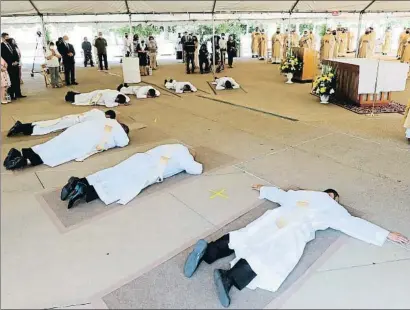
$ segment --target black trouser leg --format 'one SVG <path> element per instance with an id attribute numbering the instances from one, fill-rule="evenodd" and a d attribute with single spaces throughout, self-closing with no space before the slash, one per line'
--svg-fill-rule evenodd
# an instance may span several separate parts
<path id="1" fill-rule="evenodd" d="M 233 285 L 239 290 L 241 290 L 247 286 L 257 275 L 252 269 L 251 267 L 245 259 L 241 259 L 228 271 L 227 275 L 232 281 Z"/>
<path id="2" fill-rule="evenodd" d="M 88 59 L 88 53 L 86 52 L 84 52 L 84 67 L 87 67 Z"/>
<path id="3" fill-rule="evenodd" d="M 100 70 L 103 70 L 103 62 L 102 64 L 103 58 L 103 54 L 98 53 L 99 65 Z"/>
<path id="4" fill-rule="evenodd" d="M 33 148 L 22 148 L 22 154 L 25 159 L 29 160 L 32 166 L 35 166 L 43 164 L 43 162 L 40 156 L 31 149 Z"/>
<path id="5" fill-rule="evenodd" d="M 94 66 L 93 57 L 91 51 L 89 54 L 90 62 L 91 66 Z"/>
<path id="6" fill-rule="evenodd" d="M 203 73 L 204 71 L 203 66 L 205 63 L 206 62 L 202 59 L 199 59 L 199 64 L 200 72 Z"/>
<path id="7" fill-rule="evenodd" d="M 228 65 L 231 66 L 232 66 L 233 62 L 233 53 L 228 53 Z"/>
<path id="8" fill-rule="evenodd" d="M 72 64 L 70 68 L 71 82 L 72 85 L 75 81 L 75 64 Z"/>
<path id="9" fill-rule="evenodd" d="M 19 132 L 20 132 L 24 135 L 31 135 L 33 132 L 34 125 L 33 127 L 32 123 L 24 123 L 19 126 Z"/>
<path id="10" fill-rule="evenodd" d="M 221 60 L 222 64 L 225 64 L 225 54 L 226 50 L 221 50 Z"/>
<path id="11" fill-rule="evenodd" d="M 77 181 L 80 182 L 86 185 L 87 189 L 86 190 L 86 195 L 85 199 L 87 203 L 97 199 L 99 199 L 99 197 L 93 186 L 89 184 L 88 180 L 86 178 L 82 178 Z"/>
<path id="12" fill-rule="evenodd" d="M 107 71 L 108 69 L 108 67 L 107 54 L 105 54 L 107 53 L 103 54 L 104 66 Z"/>
<path id="13" fill-rule="evenodd" d="M 206 251 L 203 257 L 203 259 L 206 263 L 211 264 L 217 260 L 231 255 L 235 252 L 231 249 L 229 247 L 229 234 L 226 234 L 217 240 L 209 243 Z"/>
<path id="14" fill-rule="evenodd" d="M 66 85 L 70 85 L 70 65 L 64 64 L 64 73 Z"/>

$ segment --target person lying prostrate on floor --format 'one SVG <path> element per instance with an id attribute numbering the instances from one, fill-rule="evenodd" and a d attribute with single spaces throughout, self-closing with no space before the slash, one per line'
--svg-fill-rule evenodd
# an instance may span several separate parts
<path id="1" fill-rule="evenodd" d="M 240 88 L 240 86 L 233 78 L 229 77 L 223 77 L 219 78 L 215 78 L 215 81 L 212 83 L 216 85 L 216 90 L 231 89 L 236 89 Z"/>
<path id="2" fill-rule="evenodd" d="M 224 307 L 228 307 L 230 303 L 229 291 L 233 285 L 240 290 L 246 287 L 253 289 L 259 288 L 273 292 L 277 291 L 281 285 L 298 263 L 308 242 L 314 239 L 316 231 L 331 228 L 338 230 L 362 241 L 381 247 L 387 239 L 404 245 L 409 243 L 409 239 L 398 233 L 388 231 L 362 219 L 352 216 L 338 203 L 339 195 L 334 189 L 328 189 L 323 192 L 302 190 L 296 191 L 291 190 L 287 191 L 274 187 L 254 185 L 253 189 L 260 191 L 260 199 L 267 199 L 282 206 L 268 211 L 262 216 L 243 228 L 225 235 L 216 241 L 208 243 L 204 240 L 198 241 L 193 250 L 188 256 L 184 268 L 184 273 L 187 278 L 192 276 L 202 261 L 210 264 L 219 259 L 235 253 L 236 257 L 231 263 L 231 268 L 227 270 L 215 269 L 214 274 L 214 280 L 219 300 Z"/>
<path id="3" fill-rule="evenodd" d="M 179 82 L 175 80 L 171 79 L 169 81 L 167 80 L 166 79 L 164 84 L 167 89 L 176 91 L 175 92 L 175 93 L 194 92 L 198 91 L 197 90 L 197 89 L 194 85 L 189 82 Z"/>
<path id="4" fill-rule="evenodd" d="M 103 105 L 109 108 L 118 106 L 120 104 L 126 105 L 130 102 L 130 98 L 116 90 L 106 89 L 104 90 L 97 90 L 87 93 L 80 93 L 71 91 L 67 92 L 65 97 L 65 101 L 70 102 L 74 105 L 78 105 L 82 106 L 87 105 Z"/>
<path id="5" fill-rule="evenodd" d="M 124 205 L 133 199 L 145 188 L 155 183 L 161 182 L 166 178 L 170 177 L 184 171 L 188 173 L 197 175 L 202 173 L 202 164 L 195 161 L 195 152 L 180 144 L 170 144 L 156 147 L 144 153 L 137 153 L 115 166 L 98 172 L 83 178 L 71 177 L 61 191 L 61 201 L 69 200 L 68 209 L 72 208 L 75 203 L 84 198 L 86 203 L 99 198 L 107 205 L 115 202 Z"/>
<path id="6" fill-rule="evenodd" d="M 60 118 L 52 120 L 43 121 L 39 121 L 31 123 L 21 123 L 20 121 L 16 121 L 15 125 L 8 131 L 7 137 L 15 136 L 19 134 L 36 136 L 34 135 L 45 135 L 54 132 L 66 129 L 76 124 L 96 119 L 102 119 L 106 118 L 115 119 L 116 115 L 115 111 L 111 110 L 104 112 L 97 109 L 93 109 L 87 112 L 78 114 L 64 116 Z"/>
<path id="7" fill-rule="evenodd" d="M 123 94 L 128 95 L 134 95 L 139 99 L 153 98 L 158 97 L 160 96 L 160 92 L 158 90 L 151 86 L 129 86 L 125 83 L 126 84 L 120 84 L 117 88 L 117 90 Z"/>
<path id="8" fill-rule="evenodd" d="M 130 129 L 124 124 L 121 124 L 114 119 L 104 118 L 99 119 L 95 119 L 80 123 L 70 127 L 60 134 L 45 143 L 28 148 L 23 148 L 21 152 L 14 148 L 10 150 L 3 164 L 7 170 L 12 170 L 26 167 L 29 163 L 33 166 L 44 164 L 51 167 L 57 166 L 72 160 L 81 161 L 97 153 L 116 147 L 125 147 L 129 142 L 128 134 Z"/>

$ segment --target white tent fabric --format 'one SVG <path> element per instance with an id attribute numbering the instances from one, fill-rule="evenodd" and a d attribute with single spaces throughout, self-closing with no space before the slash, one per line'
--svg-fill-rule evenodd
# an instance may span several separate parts
<path id="1" fill-rule="evenodd" d="M 152 1 L 130 0 L 106 1 L 36 1 L 38 0 L 27 1 L 2 0 L 1 10 L 2 16 L 64 15 L 88 15 L 111 14 L 158 14 L 181 13 L 206 13 L 261 12 L 284 13 L 289 11 L 303 13 L 333 12 L 334 11 L 355 13 L 364 12 L 368 13 L 375 12 L 410 12 L 410 1 L 372 1 L 368 0 L 362 1 L 299 1 L 295 0 L 281 1 L 236 1 L 208 0 L 202 1 L 198 0 L 192 1 Z"/>

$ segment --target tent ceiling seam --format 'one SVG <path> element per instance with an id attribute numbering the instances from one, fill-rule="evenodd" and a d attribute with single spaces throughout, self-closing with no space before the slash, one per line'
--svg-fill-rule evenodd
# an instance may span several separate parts
<path id="1" fill-rule="evenodd" d="M 35 10 L 39 16 L 42 16 L 43 15 L 34 4 L 32 0 L 29 0 L 29 2 Z"/>
<path id="2" fill-rule="evenodd" d="M 364 14 L 369 7 L 376 1 L 374 0 L 370 2 L 360 13 L 360 14 Z"/>
<path id="3" fill-rule="evenodd" d="M 295 9 L 299 2 L 299 0 L 296 0 L 295 3 L 294 3 L 289 11 L 290 14 L 292 14 L 294 9 Z"/>
<path id="4" fill-rule="evenodd" d="M 127 10 L 127 14 L 131 14 L 129 7 L 128 2 L 129 1 L 125 0 L 126 10 Z"/>
<path id="5" fill-rule="evenodd" d="M 214 0 L 212 11 L 212 14 L 214 14 L 216 5 L 216 1 L 218 0 Z"/>

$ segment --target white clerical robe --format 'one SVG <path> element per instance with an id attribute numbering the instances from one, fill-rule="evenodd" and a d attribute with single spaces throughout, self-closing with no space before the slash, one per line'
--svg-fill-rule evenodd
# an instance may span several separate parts
<path id="1" fill-rule="evenodd" d="M 37 153 L 47 166 L 54 167 L 72 160 L 81 161 L 92 155 L 102 151 L 117 147 L 124 147 L 129 144 L 129 139 L 123 128 L 116 120 L 105 118 L 91 120 L 74 125 L 52 139 L 42 144 L 32 147 L 33 151 Z"/>
<path id="2" fill-rule="evenodd" d="M 155 183 L 162 182 L 164 178 L 170 177 L 184 171 L 190 174 L 202 174 L 202 164 L 196 162 L 189 152 L 188 148 L 180 144 L 171 144 L 156 147 L 144 153 L 137 153 L 126 160 L 115 166 L 95 173 L 87 177 L 87 181 L 94 187 L 100 199 L 107 205 L 116 202 L 125 205 L 139 194 L 145 188 Z"/>
<path id="3" fill-rule="evenodd" d="M 217 79 L 212 83 L 216 84 L 216 88 L 217 90 L 221 90 L 225 89 L 225 83 L 226 81 L 230 81 L 232 85 L 233 89 L 237 89 L 241 87 L 240 86 L 233 78 L 229 77 L 222 77 Z"/>
<path id="4" fill-rule="evenodd" d="M 156 94 L 156 98 L 160 96 L 160 92 L 158 90 L 151 86 L 129 86 L 127 87 L 122 87 L 119 91 L 123 94 L 130 95 L 134 95 L 138 98 L 136 99 L 145 99 L 147 98 L 147 94 L 150 89 L 154 89 Z"/>
<path id="5" fill-rule="evenodd" d="M 84 113 L 71 115 L 67 115 L 57 119 L 51 120 L 34 122 L 32 123 L 33 127 L 33 131 L 32 135 L 44 135 L 48 134 L 52 132 L 63 130 L 72 126 L 79 123 L 97 119 L 106 119 L 105 112 L 97 109 L 93 109 Z"/>
<path id="6" fill-rule="evenodd" d="M 166 88 L 175 91 L 175 93 L 182 93 L 184 92 L 183 89 L 185 85 L 189 85 L 191 88 L 192 92 L 196 92 L 197 90 L 197 89 L 194 85 L 189 82 L 178 82 L 174 80 L 171 82 L 166 82 L 165 85 Z"/>
<path id="7" fill-rule="evenodd" d="M 73 105 L 103 105 L 107 107 L 114 107 L 118 106 L 118 102 L 115 102 L 117 96 L 122 93 L 116 90 L 106 89 L 104 90 L 97 90 L 87 93 L 83 93 L 75 95 L 75 100 Z M 131 99 L 125 95 L 127 104 Z"/>
<path id="8" fill-rule="evenodd" d="M 314 240 L 316 231 L 331 228 L 341 231 L 353 237 L 374 245 L 382 246 L 390 232 L 366 221 L 352 216 L 326 193 L 311 191 L 284 191 L 275 187 L 262 187 L 260 193 L 260 199 L 266 199 L 280 204 L 282 206 L 268 211 L 258 219 L 241 229 L 230 233 L 230 240 L 229 247 L 235 251 L 236 259 L 230 264 L 233 265 L 241 258 L 245 259 L 257 275 L 247 287 L 251 289 L 260 288 L 274 292 L 278 289 L 300 260 L 307 242 Z"/>

